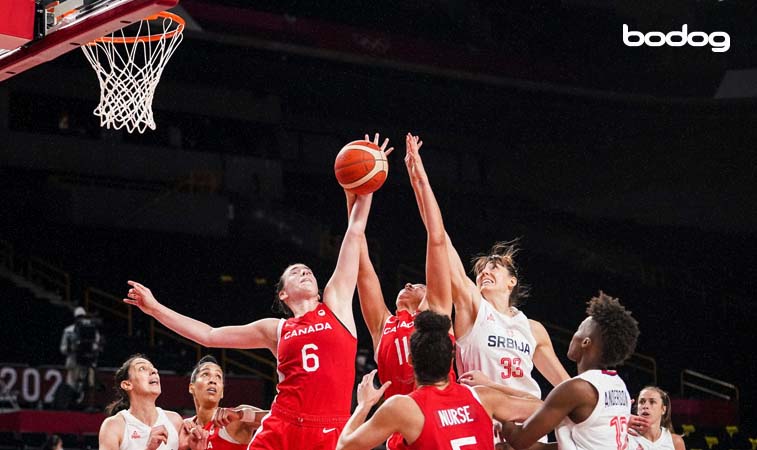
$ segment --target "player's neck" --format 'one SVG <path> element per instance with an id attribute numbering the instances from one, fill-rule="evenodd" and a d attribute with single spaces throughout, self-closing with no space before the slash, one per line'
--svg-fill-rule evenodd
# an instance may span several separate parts
<path id="1" fill-rule="evenodd" d="M 319 298 L 317 295 L 312 297 L 299 300 L 290 300 L 287 305 L 293 313 L 295 317 L 300 317 L 307 313 L 316 309 L 319 303 Z"/>
<path id="2" fill-rule="evenodd" d="M 441 390 L 445 389 L 450 383 L 449 378 L 445 378 L 445 379 L 435 382 L 429 383 L 419 383 L 416 378 L 416 384 L 419 386 L 434 387 Z"/>
<path id="3" fill-rule="evenodd" d="M 646 439 L 651 442 L 655 442 L 660 439 L 662 431 L 661 425 L 659 424 L 654 424 L 650 426 L 646 433 L 642 434 Z"/>
<path id="4" fill-rule="evenodd" d="M 590 370 L 608 370 L 608 368 L 599 363 L 598 359 L 589 355 L 584 355 L 577 363 L 577 373 L 580 374 Z"/>
<path id="5" fill-rule="evenodd" d="M 217 408 L 217 406 L 207 407 L 201 406 L 203 405 L 196 404 L 196 412 L 195 423 L 201 426 L 205 426 L 209 422 L 211 421 L 213 415 Z"/>
<path id="6" fill-rule="evenodd" d="M 510 316 L 514 316 L 513 310 L 510 305 L 510 301 L 509 294 L 502 293 L 496 292 L 487 292 L 484 298 L 499 312 L 506 315 Z"/>
<path id="7" fill-rule="evenodd" d="M 158 416 L 158 412 L 153 399 L 132 399 L 130 403 L 129 412 L 137 419 L 141 422 L 149 426 L 153 426 L 157 420 Z"/>

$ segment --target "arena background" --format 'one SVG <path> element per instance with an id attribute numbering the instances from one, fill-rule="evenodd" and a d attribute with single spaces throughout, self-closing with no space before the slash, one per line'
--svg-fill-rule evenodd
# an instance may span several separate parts
<path id="1" fill-rule="evenodd" d="M 657 382 L 681 400 L 713 397 L 681 385 L 681 374 L 686 368 L 735 385 L 741 392 L 734 419 L 746 430 L 755 430 L 754 329 L 757 317 L 752 306 L 757 220 L 754 146 L 757 135 L 755 4 L 745 1 L 678 1 L 662 4 L 570 0 L 542 2 L 383 1 L 334 1 L 326 3 L 183 0 L 178 12 L 188 20 L 185 40 L 165 70 L 154 101 L 157 129 L 141 135 L 102 129 L 91 112 L 100 94 L 93 71 L 78 50 L 0 83 L 0 238 L 3 243 L 1 361 L 33 367 L 63 364 L 57 347 L 62 329 L 72 321 L 71 305 L 86 304 L 103 319 L 107 345 L 99 366 L 112 368 L 133 351 L 145 351 L 164 369 L 183 375 L 195 363 L 195 350 L 159 333 L 153 340 L 149 321 L 137 311 L 128 336 L 123 318 L 95 306 L 96 300 L 125 295 L 127 278 L 144 282 L 164 304 L 215 325 L 244 323 L 269 315 L 275 281 L 287 264 L 301 261 L 313 266 L 322 285 L 333 267 L 334 250 L 346 222 L 343 196 L 333 176 L 333 159 L 344 142 L 378 131 L 395 145 L 388 182 L 375 196 L 367 235 L 390 304 L 402 282 L 422 280 L 425 235 L 403 165 L 403 137 L 408 130 L 423 137 L 423 155 L 451 237 L 464 259 L 487 249 L 494 241 L 522 237 L 523 280 L 534 288 L 524 309 L 529 316 L 549 324 L 556 349 L 571 374 L 576 371 L 554 329 L 573 330 L 584 315 L 585 301 L 601 289 L 622 299 L 639 320 L 642 332 L 637 352 L 655 361 Z M 722 54 L 705 47 L 626 48 L 622 40 L 622 24 L 643 32 L 680 30 L 685 22 L 691 30 L 729 32 L 732 47 Z M 650 371 L 628 368 L 629 384 L 636 388 L 649 381 Z M 261 402 L 270 401 L 273 386 L 262 377 Z M 370 349 L 370 337 L 361 327 L 361 348 Z M 707 422 L 706 411 L 685 418 Z M 38 299 L 22 280 L 36 285 Z M 42 400 L 24 407 L 50 407 Z"/>

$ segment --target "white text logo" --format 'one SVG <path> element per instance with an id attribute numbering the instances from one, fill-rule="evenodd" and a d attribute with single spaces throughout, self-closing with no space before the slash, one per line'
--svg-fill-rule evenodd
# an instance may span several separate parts
<path id="1" fill-rule="evenodd" d="M 709 34 L 701 31 L 693 31 L 689 34 L 687 24 L 684 24 L 681 31 L 672 31 L 666 34 L 658 31 L 651 31 L 645 34 L 639 31 L 629 31 L 628 24 L 623 24 L 623 41 L 626 46 L 634 47 L 638 47 L 645 44 L 651 47 L 660 47 L 666 44 L 673 47 L 681 47 L 687 44 L 696 47 L 703 47 L 709 44 L 713 52 L 724 52 L 729 50 L 730 46 L 730 37 L 728 33 L 720 31 L 716 31 Z"/>

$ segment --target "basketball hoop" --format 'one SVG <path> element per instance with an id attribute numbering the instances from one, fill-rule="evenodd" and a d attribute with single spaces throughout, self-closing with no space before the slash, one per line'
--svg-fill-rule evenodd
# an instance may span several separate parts
<path id="1" fill-rule="evenodd" d="M 101 90 L 100 102 L 93 114 L 100 117 L 100 126 L 115 129 L 125 127 L 130 134 L 135 130 L 143 133 L 148 127 L 154 131 L 156 127 L 153 117 L 152 103 L 156 87 L 167 62 L 183 39 L 184 19 L 175 14 L 164 11 L 151 16 L 132 25 L 90 42 L 81 47 L 97 75 Z"/>

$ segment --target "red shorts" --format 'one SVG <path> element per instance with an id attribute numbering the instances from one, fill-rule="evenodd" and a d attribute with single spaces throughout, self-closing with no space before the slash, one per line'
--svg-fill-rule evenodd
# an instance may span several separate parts
<path id="1" fill-rule="evenodd" d="M 387 450 L 395 450 L 403 448 L 406 448 L 406 443 L 405 445 L 403 436 L 399 433 L 394 433 L 387 439 L 386 446 Z"/>
<path id="2" fill-rule="evenodd" d="M 342 430 L 350 416 L 312 416 L 295 413 L 273 405 L 271 413 L 262 420 L 261 425 L 253 437 L 247 450 L 298 450 L 302 449 L 315 450 L 331 450 L 335 449 Z"/>

